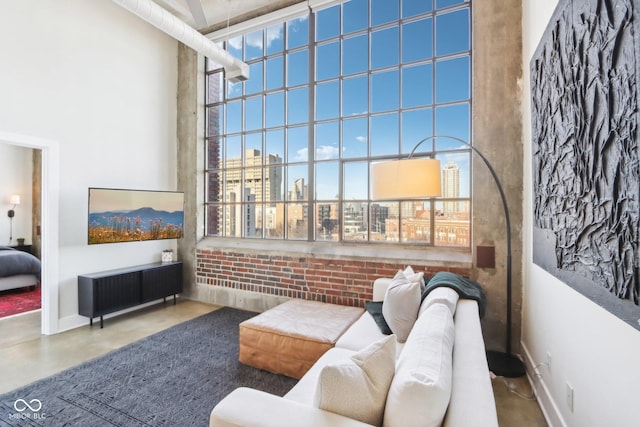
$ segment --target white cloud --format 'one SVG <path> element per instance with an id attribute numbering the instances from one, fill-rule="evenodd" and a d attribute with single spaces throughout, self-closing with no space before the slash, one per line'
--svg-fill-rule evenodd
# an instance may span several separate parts
<path id="1" fill-rule="evenodd" d="M 263 45 L 263 42 L 262 31 L 255 31 L 257 32 L 253 32 L 246 35 L 246 41 L 247 45 L 255 47 L 262 49 Z"/>
<path id="2" fill-rule="evenodd" d="M 283 30 L 282 32 L 283 27 L 280 25 L 276 26 L 273 26 L 268 28 L 266 31 L 267 46 L 270 46 L 273 41 L 277 40 L 282 39 L 283 35 Z"/>
<path id="3" fill-rule="evenodd" d="M 242 38 L 243 37 L 239 36 L 228 40 L 228 44 L 235 49 L 238 50 L 242 48 Z"/>
<path id="4" fill-rule="evenodd" d="M 335 158 L 339 157 L 338 156 L 339 150 L 337 147 L 326 145 L 317 148 L 316 153 L 316 160 L 325 160 Z"/>
<path id="5" fill-rule="evenodd" d="M 364 136 L 358 136 L 355 138 L 358 142 L 365 143 L 367 142 L 367 138 Z"/>
<path id="6" fill-rule="evenodd" d="M 290 29 L 293 28 L 297 30 L 297 25 L 298 23 L 302 23 L 308 20 L 308 15 L 304 15 L 304 16 L 299 17 L 289 21 L 289 27 Z"/>
<path id="7" fill-rule="evenodd" d="M 308 148 L 302 148 L 296 152 L 296 155 L 295 160 L 298 161 L 307 161 L 308 159 Z"/>
<path id="8" fill-rule="evenodd" d="M 263 48 L 263 31 L 256 31 L 246 35 L 246 45 L 254 47 L 261 49 Z M 282 26 L 273 26 L 275 27 L 270 27 L 266 30 L 267 46 L 270 46 L 273 41 L 277 40 L 282 39 L 283 33 Z M 242 48 L 242 36 L 232 38 L 227 42 L 233 48 L 238 50 Z"/>

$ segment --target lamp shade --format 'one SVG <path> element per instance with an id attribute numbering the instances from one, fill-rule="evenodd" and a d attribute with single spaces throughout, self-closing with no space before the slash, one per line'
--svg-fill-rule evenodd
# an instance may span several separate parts
<path id="1" fill-rule="evenodd" d="M 441 179 L 440 160 L 428 158 L 412 159 L 383 161 L 372 163 L 370 168 L 371 182 L 371 198 L 375 200 L 433 197 L 441 196 Z"/>
<path id="2" fill-rule="evenodd" d="M 18 205 L 21 203 L 21 199 L 20 195 L 15 194 L 11 196 L 10 200 L 10 204 L 17 205 Z"/>

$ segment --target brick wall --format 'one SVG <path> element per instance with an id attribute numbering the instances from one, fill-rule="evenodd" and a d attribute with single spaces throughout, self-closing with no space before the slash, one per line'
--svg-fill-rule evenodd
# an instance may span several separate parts
<path id="1" fill-rule="evenodd" d="M 282 255 L 243 253 L 236 250 L 198 250 L 196 256 L 196 279 L 198 284 L 212 285 L 279 296 L 312 300 L 352 306 L 364 306 L 364 302 L 372 300 L 372 288 L 374 280 L 381 277 L 393 277 L 398 270 L 406 268 L 405 264 L 390 263 L 379 260 L 364 259 L 356 260 L 341 260 L 313 257 L 297 257 Z M 472 269 L 432 267 L 413 263 L 412 268 L 416 271 L 424 271 L 426 275 L 431 275 L 439 271 L 448 271 L 469 277 Z"/>

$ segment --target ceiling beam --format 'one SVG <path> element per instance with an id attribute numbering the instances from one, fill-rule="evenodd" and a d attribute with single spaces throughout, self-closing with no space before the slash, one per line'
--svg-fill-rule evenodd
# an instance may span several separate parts
<path id="1" fill-rule="evenodd" d="M 157 3 L 162 7 L 166 9 L 175 15 L 179 16 L 183 19 L 193 17 L 189 9 L 188 9 L 181 3 L 177 0 L 153 0 Z"/>
<path id="2" fill-rule="evenodd" d="M 206 16 L 203 5 L 201 0 L 186 0 L 197 27 L 200 28 L 205 28 L 209 25 Z"/>
<path id="3" fill-rule="evenodd" d="M 220 20 L 217 22 L 212 22 L 208 28 L 201 28 L 199 29 L 201 33 L 206 34 L 221 30 L 226 28 L 260 16 L 265 15 L 298 3 L 304 2 L 306 0 L 280 0 L 278 1 L 272 1 L 265 6 L 247 11 L 247 12 L 236 14 L 232 14 L 228 19 Z"/>

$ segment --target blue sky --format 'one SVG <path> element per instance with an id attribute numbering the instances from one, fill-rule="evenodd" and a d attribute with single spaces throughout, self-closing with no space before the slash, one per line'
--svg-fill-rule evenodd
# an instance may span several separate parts
<path id="1" fill-rule="evenodd" d="M 169 212 L 183 211 L 184 194 L 180 192 L 165 192 L 153 191 L 131 190 L 107 189 L 92 188 L 89 190 L 90 196 L 90 200 L 89 213 L 99 213 L 109 211 L 129 211 L 145 207 L 152 207 L 157 210 L 163 210 Z"/>
<path id="2" fill-rule="evenodd" d="M 423 13 L 466 2 L 456 0 L 371 0 L 370 18 L 373 26 L 384 25 L 368 33 L 363 31 L 368 27 L 369 5 L 368 0 L 351 0 L 343 5 L 342 38 L 335 38 L 341 33 L 340 6 L 319 11 L 317 15 L 316 80 L 315 132 L 316 138 L 315 159 L 325 161 L 316 164 L 316 187 L 318 198 L 334 198 L 338 184 L 338 160 L 364 157 L 370 149 L 371 156 L 390 156 L 409 153 L 415 144 L 427 135 L 449 135 L 470 141 L 470 60 L 469 9 L 465 8 L 419 17 Z M 225 121 L 227 133 L 241 132 L 242 128 L 242 104 L 239 97 L 245 95 L 245 131 L 250 132 L 267 128 L 264 151 L 280 155 L 286 163 L 307 161 L 308 157 L 309 70 L 308 36 L 308 19 L 304 17 L 244 36 L 230 40 L 227 47 L 231 54 L 248 62 L 266 55 L 277 55 L 264 62 L 251 63 L 251 79 L 244 83 L 228 84 L 228 99 L 239 98 L 227 104 Z M 367 162 L 345 164 L 345 198 L 366 199 Z M 461 197 L 469 197 L 469 154 L 450 153 L 439 155 L 443 165 L 452 160 L 461 167 Z M 226 158 L 240 157 L 241 152 L 240 137 L 227 139 Z M 289 166 L 286 186 L 289 190 L 294 180 L 307 172 L 307 166 Z M 245 149 L 262 147 L 262 133 L 246 136 Z M 458 142 L 443 140 L 435 148 L 444 150 L 461 148 Z M 286 124 L 293 126 L 286 130 L 267 130 Z M 399 26 L 385 25 L 406 18 Z M 287 153 L 283 142 L 284 136 L 288 142 Z M 431 146 L 424 144 L 424 151 L 431 151 Z M 285 48 L 298 50 L 285 53 Z"/>

